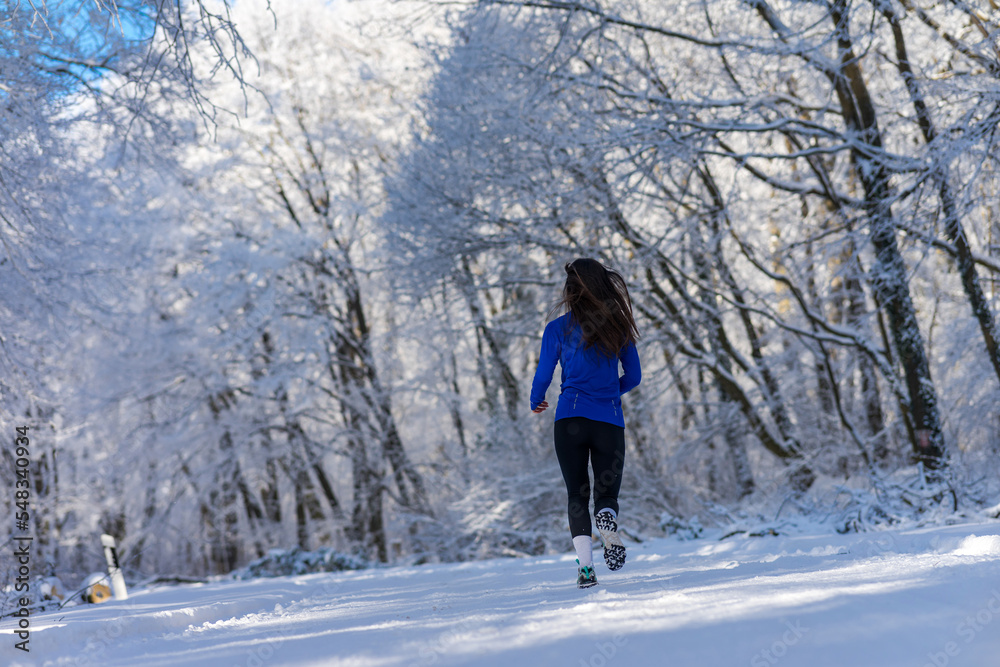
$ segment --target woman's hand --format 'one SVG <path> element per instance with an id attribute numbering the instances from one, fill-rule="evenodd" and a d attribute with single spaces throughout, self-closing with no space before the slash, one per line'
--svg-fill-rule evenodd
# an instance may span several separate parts
<path id="1" fill-rule="evenodd" d="M 543 401 L 539 403 L 537 407 L 532 411 L 535 413 L 540 413 L 544 411 L 548 406 L 547 402 L 543 400 Z"/>

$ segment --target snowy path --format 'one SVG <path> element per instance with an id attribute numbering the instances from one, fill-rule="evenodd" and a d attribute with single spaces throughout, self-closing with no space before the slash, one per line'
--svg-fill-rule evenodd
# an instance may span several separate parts
<path id="1" fill-rule="evenodd" d="M 14 651 L 9 619 L 0 622 L 0 663 L 20 665 L 206 666 L 335 665 L 366 667 L 405 665 L 589 666 L 763 667 L 772 665 L 814 667 L 1000 666 L 1000 521 L 990 523 L 844 536 L 769 537 L 683 542 L 661 540 L 629 545 L 629 564 L 616 574 L 598 564 L 599 587 L 582 592 L 574 587 L 575 566 L 571 555 L 373 570 L 138 590 L 128 602 L 76 607 L 32 617 L 31 654 Z"/>

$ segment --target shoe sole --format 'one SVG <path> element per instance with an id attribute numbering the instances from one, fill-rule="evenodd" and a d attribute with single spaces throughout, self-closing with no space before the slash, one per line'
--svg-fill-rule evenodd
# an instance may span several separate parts
<path id="1" fill-rule="evenodd" d="M 602 512 L 595 517 L 595 523 L 604 544 L 604 559 L 609 570 L 615 571 L 621 569 L 624 565 L 626 557 L 626 549 L 617 532 L 617 525 L 614 519 L 607 514 Z"/>

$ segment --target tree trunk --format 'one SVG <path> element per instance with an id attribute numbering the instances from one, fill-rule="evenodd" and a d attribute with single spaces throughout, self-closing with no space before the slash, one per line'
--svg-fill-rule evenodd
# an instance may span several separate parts
<path id="1" fill-rule="evenodd" d="M 357 408 L 365 401 L 360 394 L 364 391 L 362 370 L 357 365 L 346 363 L 353 358 L 352 347 L 344 336 L 335 334 L 330 342 L 336 346 L 329 364 L 330 373 L 343 389 L 344 395 L 340 401 L 341 412 L 349 433 L 348 450 L 352 467 L 353 506 L 351 523 L 347 528 L 348 537 L 361 547 L 366 556 L 376 558 L 381 562 L 389 562 L 383 515 L 384 472 L 380 464 L 380 459 L 371 459 L 365 444 L 365 438 L 371 430 L 365 428 L 365 420 Z"/>
<path id="2" fill-rule="evenodd" d="M 849 34 L 847 0 L 836 0 L 829 10 L 836 29 L 841 64 L 833 79 L 845 124 L 855 135 L 852 150 L 852 158 L 865 192 L 864 204 L 877 261 L 872 270 L 873 287 L 886 314 L 894 344 L 902 364 L 909 396 L 909 407 L 915 427 L 913 446 L 916 459 L 932 470 L 945 465 L 943 435 L 937 403 L 937 397 L 909 289 L 906 267 L 898 246 L 891 204 L 891 192 L 888 172 L 878 158 L 882 153 L 882 142 L 874 107 L 857 60 Z"/>
<path id="3" fill-rule="evenodd" d="M 479 301 L 469 264 L 468 257 L 463 256 L 461 270 L 458 276 L 458 282 L 469 308 L 477 333 L 486 343 L 488 350 L 488 359 L 497 378 L 494 383 L 486 383 L 490 385 L 485 389 L 487 396 L 499 389 L 503 391 L 506 399 L 507 418 L 511 421 L 516 421 L 521 408 L 520 389 L 516 378 L 502 354 L 501 347 L 488 324 Z"/>
<path id="4" fill-rule="evenodd" d="M 715 259 L 718 265 L 722 250 L 713 246 L 713 253 L 709 253 L 700 229 L 696 229 L 689 237 L 692 243 L 688 253 L 695 265 L 695 272 L 703 287 L 699 289 L 699 297 L 705 306 L 705 320 L 704 324 L 707 329 L 707 346 L 727 375 L 732 375 L 732 362 L 725 345 L 726 336 L 723 324 L 715 311 L 715 292 L 708 287 L 715 283 L 710 257 Z M 735 432 L 732 423 L 732 416 L 739 413 L 739 406 L 726 395 L 718 375 L 716 381 L 719 397 L 721 414 L 724 426 L 722 433 L 732 465 L 738 491 L 738 497 L 742 498 L 753 492 L 754 484 L 744 438 Z M 717 246 L 718 235 L 712 245 Z M 754 331 L 752 340 L 757 340 Z"/>
<path id="5" fill-rule="evenodd" d="M 448 399 L 449 410 L 453 425 L 455 429 L 463 458 L 468 455 L 468 448 L 465 434 L 465 430 L 460 409 L 460 399 L 461 393 L 458 381 L 458 375 L 456 355 L 454 353 L 454 347 L 449 351 L 451 375 L 449 379 L 451 388 L 453 395 Z"/>
<path id="6" fill-rule="evenodd" d="M 391 395 L 382 386 L 371 350 L 370 333 L 361 299 L 360 289 L 352 269 L 346 268 L 348 280 L 344 286 L 346 293 L 346 314 L 352 325 L 352 332 L 356 338 L 344 348 L 351 348 L 353 353 L 350 358 L 360 367 L 354 376 L 360 381 L 357 387 L 375 416 L 382 445 L 382 454 L 390 463 L 403 504 L 410 509 L 430 513 L 429 503 L 421 475 L 412 464 L 405 450 L 392 412 Z M 362 375 L 367 381 L 367 387 L 363 385 Z"/>
<path id="7" fill-rule="evenodd" d="M 709 217 L 709 224 L 713 234 L 712 251 L 715 267 L 719 274 L 722 283 L 727 287 L 738 307 L 738 313 L 751 348 L 751 354 L 759 376 L 757 383 L 782 438 L 791 443 L 793 448 L 798 448 L 798 441 L 793 435 L 793 426 L 778 383 L 769 365 L 762 352 L 758 335 L 751 318 L 743 290 L 734 277 L 724 256 L 721 240 L 720 218 L 725 221 L 726 212 L 725 202 L 713 175 L 705 165 L 698 170 L 700 179 L 706 187 L 712 203 L 713 209 Z"/>
<path id="8" fill-rule="evenodd" d="M 295 456 L 292 463 L 294 470 L 293 476 L 296 523 L 296 533 L 298 546 L 304 550 L 309 550 L 312 546 L 313 541 L 309 530 L 310 522 L 320 522 L 325 518 L 316 494 L 315 488 L 307 467 L 300 457 Z M 328 541 L 327 536 L 323 535 L 316 541 L 319 545 Z"/>
<path id="9" fill-rule="evenodd" d="M 736 483 L 737 495 L 740 500 L 752 494 L 755 489 L 755 483 L 746 445 L 746 439 L 742 430 L 735 427 L 733 416 L 737 414 L 739 409 L 736 405 L 724 403 L 728 409 L 724 411 L 725 427 L 724 436 Z"/>
<path id="10" fill-rule="evenodd" d="M 957 266 L 963 287 L 974 315 L 978 322 L 987 352 L 997 377 L 1000 382 L 1000 349 L 998 332 L 993 314 L 979 280 L 972 251 L 959 216 L 958 208 L 950 188 L 947 164 L 937 161 L 934 170 L 934 178 L 937 185 L 945 219 L 945 233 L 955 249 Z M 888 3 L 876 3 L 891 25 L 895 43 L 898 69 L 910 96 L 923 137 L 928 145 L 932 144 L 937 135 L 933 121 L 909 62 L 903 33 L 897 17 Z"/>
<path id="11" fill-rule="evenodd" d="M 865 354 L 857 354 L 856 358 L 860 379 L 861 398 L 864 405 L 865 420 L 874 460 L 879 463 L 886 463 L 890 456 L 889 442 L 887 437 L 876 370 L 870 358 Z M 848 326 L 860 330 L 864 325 L 862 320 L 867 311 L 864 289 L 859 277 L 861 268 L 853 243 L 849 243 L 843 250 L 843 263 L 849 267 L 844 282 L 844 298 L 847 303 L 845 319 Z"/>

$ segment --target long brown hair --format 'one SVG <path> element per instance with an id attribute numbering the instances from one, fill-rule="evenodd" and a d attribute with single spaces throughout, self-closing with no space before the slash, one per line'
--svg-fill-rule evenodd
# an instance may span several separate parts
<path id="1" fill-rule="evenodd" d="M 585 349 L 595 348 L 604 356 L 614 359 L 627 344 L 636 342 L 639 336 L 633 315 L 631 299 L 624 278 L 617 272 L 590 258 L 579 258 L 565 265 L 567 277 L 562 296 L 553 309 L 564 306 L 581 328 Z"/>

